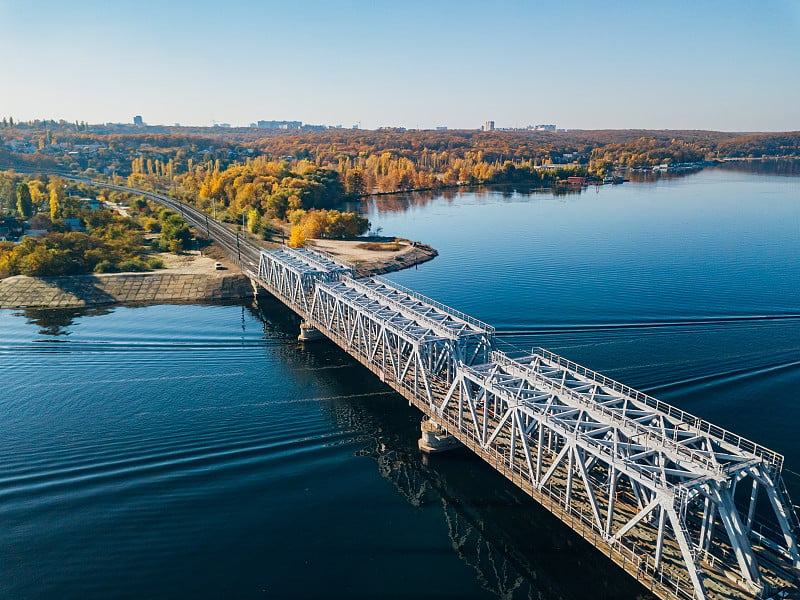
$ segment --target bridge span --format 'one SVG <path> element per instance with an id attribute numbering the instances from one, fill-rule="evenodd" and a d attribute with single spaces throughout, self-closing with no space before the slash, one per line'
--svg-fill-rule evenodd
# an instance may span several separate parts
<path id="1" fill-rule="evenodd" d="M 784 597 L 779 594 L 797 590 L 800 577 L 797 517 L 781 478 L 784 457 L 768 449 L 545 350 L 535 349 L 521 357 L 497 351 L 493 327 L 384 278 L 356 278 L 352 267 L 322 253 L 285 247 L 260 253 L 257 272 L 245 269 L 250 277 L 302 317 L 306 330 L 314 329 L 341 347 L 423 412 L 430 419 L 514 483 L 662 599 L 746 599 Z"/>

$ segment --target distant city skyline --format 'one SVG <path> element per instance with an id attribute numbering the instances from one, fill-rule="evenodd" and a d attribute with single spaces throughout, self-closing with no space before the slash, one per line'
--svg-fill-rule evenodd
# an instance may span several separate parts
<path id="1" fill-rule="evenodd" d="M 0 0 L 0 55 L 5 66 L 0 87 L 0 117 L 129 123 L 139 114 L 147 124 L 246 127 L 258 121 L 300 121 L 309 124 L 420 129 L 478 129 L 491 120 L 497 129 L 554 123 L 566 129 L 704 129 L 728 131 L 783 131 L 800 129 L 800 2 L 796 0 L 675 2 L 657 4 L 626 1 L 604 4 L 579 0 L 563 5 L 523 0 L 370 2 L 355 0 L 332 3 L 309 0 L 300 5 L 284 2 L 232 0 L 222 9 L 204 0 L 163 2 L 78 0 L 68 3 L 43 0 Z"/>

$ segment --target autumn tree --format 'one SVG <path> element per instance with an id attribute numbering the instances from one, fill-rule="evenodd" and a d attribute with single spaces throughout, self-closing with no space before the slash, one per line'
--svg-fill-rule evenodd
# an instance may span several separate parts
<path id="1" fill-rule="evenodd" d="M 288 243 L 289 246 L 295 248 L 305 245 L 306 237 L 303 226 L 299 225 L 292 226 Z"/>
<path id="2" fill-rule="evenodd" d="M 24 182 L 17 185 L 17 210 L 21 217 L 28 220 L 33 214 L 33 205 L 30 190 L 28 184 Z"/>
<path id="3" fill-rule="evenodd" d="M 254 209 L 250 209 L 247 214 L 247 229 L 252 233 L 257 234 L 261 232 L 262 228 L 261 218 L 258 210 Z"/>
<path id="4" fill-rule="evenodd" d="M 44 185 L 42 181 L 38 179 L 33 179 L 28 182 L 31 196 L 33 204 L 37 209 L 41 206 L 45 199 L 45 195 L 43 189 Z"/>
<path id="5" fill-rule="evenodd" d="M 62 180 L 55 178 L 51 178 L 50 182 L 47 185 L 49 196 L 50 217 L 53 222 L 62 218 L 62 204 L 64 196 L 64 188 Z"/>

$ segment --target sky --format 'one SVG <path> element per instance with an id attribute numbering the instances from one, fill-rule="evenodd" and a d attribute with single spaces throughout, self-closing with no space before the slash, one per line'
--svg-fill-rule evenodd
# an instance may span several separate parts
<path id="1" fill-rule="evenodd" d="M 728 131 L 800 131 L 800 0 L 539 1 L 403 0 L 230 0 L 211 2 L 204 0 L 0 0 L 0 117 L 77 120 L 91 123 L 130 122 L 140 114 L 148 124 L 210 125 L 221 122 L 243 127 L 258 120 L 297 120 L 305 123 L 376 128 L 380 126 L 474 128 L 491 119 L 501 128 L 551 123 L 566 129 L 706 129 Z"/>

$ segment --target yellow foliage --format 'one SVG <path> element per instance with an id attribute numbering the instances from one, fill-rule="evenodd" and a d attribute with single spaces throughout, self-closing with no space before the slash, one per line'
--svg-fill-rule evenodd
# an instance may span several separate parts
<path id="1" fill-rule="evenodd" d="M 306 238 L 319 238 L 325 229 L 327 224 L 327 215 L 326 211 L 309 211 L 302 220 L 302 225 Z"/>
<path id="2" fill-rule="evenodd" d="M 304 245 L 306 240 L 306 236 L 303 227 L 299 225 L 296 225 L 292 227 L 288 243 L 289 246 L 295 248 L 300 247 Z"/>

